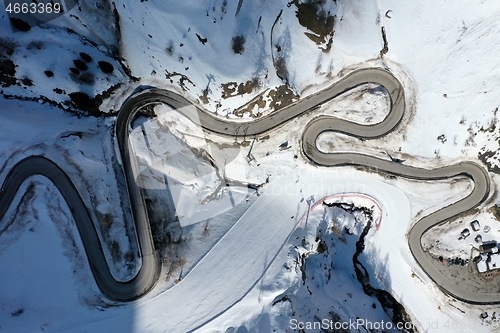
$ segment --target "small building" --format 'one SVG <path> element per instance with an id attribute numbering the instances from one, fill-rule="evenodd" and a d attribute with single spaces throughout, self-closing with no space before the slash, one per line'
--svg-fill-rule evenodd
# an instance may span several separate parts
<path id="1" fill-rule="evenodd" d="M 489 268 L 486 261 L 487 260 L 487 256 L 485 255 L 481 255 L 477 261 L 476 260 L 477 257 L 473 260 L 476 261 L 476 265 L 476 266 L 480 274 L 483 273 L 483 274 L 489 270 Z"/>
<path id="2" fill-rule="evenodd" d="M 497 253 L 497 254 L 490 255 L 488 265 L 491 271 L 492 270 L 499 269 L 500 267 L 500 254 Z"/>
<path id="3" fill-rule="evenodd" d="M 470 223 L 470 224 L 473 230 L 475 231 L 479 231 L 480 229 L 480 224 L 478 220 L 475 220 Z"/>
<path id="4" fill-rule="evenodd" d="M 498 252 L 498 250 L 497 241 L 493 240 L 489 241 L 486 241 L 482 243 L 479 247 L 480 251 L 483 253 L 494 253 Z"/>
<path id="5" fill-rule="evenodd" d="M 468 237 L 470 234 L 470 232 L 468 228 L 466 228 L 462 230 L 461 235 L 464 239 Z"/>
<path id="6" fill-rule="evenodd" d="M 475 242 L 480 243 L 482 242 L 482 236 L 479 234 L 474 238 Z"/>
<path id="7" fill-rule="evenodd" d="M 497 254 L 488 253 L 484 253 L 479 256 L 474 258 L 473 260 L 476 264 L 477 269 L 480 277 L 486 280 L 492 280 L 496 276 L 500 275 L 500 254 L 496 253 Z"/>

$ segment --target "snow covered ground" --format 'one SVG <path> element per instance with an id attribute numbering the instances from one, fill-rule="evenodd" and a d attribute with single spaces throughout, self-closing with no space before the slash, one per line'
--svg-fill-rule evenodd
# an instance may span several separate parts
<path id="1" fill-rule="evenodd" d="M 113 135 L 114 113 L 138 85 L 171 88 L 219 115 L 239 121 L 278 111 L 283 106 L 327 86 L 353 68 L 385 65 L 403 82 L 410 112 L 395 133 L 380 139 L 361 142 L 345 135 L 325 133 L 319 145 L 325 151 L 359 151 L 387 158 L 387 153 L 412 165 L 433 167 L 461 160 L 486 161 L 495 185 L 493 195 L 480 211 L 434 229 L 424 237 L 424 244 L 436 244 L 430 252 L 445 256 L 467 255 L 475 233 L 460 242 L 457 237 L 473 218 L 492 228 L 488 236 L 497 240 L 499 227 L 492 208 L 497 201 L 498 163 L 498 95 L 494 90 L 499 79 L 498 50 L 500 4 L 496 0 L 440 2 L 430 1 L 318 1 L 323 11 L 311 17 L 297 15 L 298 8 L 307 13 L 306 1 L 235 1 L 215 0 L 199 2 L 123 1 L 85 1 L 60 18 L 25 32 L 12 32 L 1 3 L 0 36 L 0 179 L 24 156 L 43 153 L 67 170 L 95 219 L 113 275 L 126 281 L 140 266 Z M 0 226 L 0 331 L 70 331 L 184 332 L 196 328 L 201 332 L 296 332 L 299 324 L 332 319 L 343 322 L 359 318 L 378 323 L 392 320 L 376 298 L 365 295 L 352 267 L 355 246 L 368 219 L 366 214 L 323 206 L 321 200 L 340 201 L 359 207 L 374 207 L 375 223 L 365 237 L 365 249 L 358 259 L 368 272 L 372 287 L 388 290 L 405 308 L 413 325 L 426 332 L 497 332 L 496 306 L 469 305 L 444 295 L 422 271 L 408 251 L 406 235 L 412 224 L 426 214 L 459 199 L 472 188 L 464 178 L 438 182 L 415 182 L 350 168 L 320 169 L 303 160 L 299 140 L 306 121 L 323 112 L 361 123 L 377 123 L 388 113 L 386 92 L 368 84 L 290 122 L 267 136 L 255 138 L 252 163 L 245 160 L 253 138 L 229 139 L 207 134 L 178 118 L 164 106 L 157 106 L 158 120 L 147 120 L 132 139 L 148 180 L 151 198 L 162 198 L 164 206 L 172 202 L 179 220 L 163 229 L 173 245 L 164 250 L 164 270 L 156 288 L 147 297 L 127 305 L 108 301 L 95 286 L 72 215 L 56 189 L 43 177 L 34 177 L 22 187 Z M 264 185 L 258 197 L 254 191 L 220 187 L 222 170 L 228 179 Z M 212 159 L 194 154 L 192 148 L 206 148 Z M 386 33 L 388 52 L 379 58 L 383 47 L 382 26 Z M 172 198 L 165 198 L 165 182 L 172 184 Z M 279 151 L 278 146 L 287 140 L 291 148 Z M 161 156 L 173 154 L 167 167 Z M 488 312 L 488 319 L 479 319 L 482 312 Z M 92 118 L 88 114 L 109 116 Z"/>

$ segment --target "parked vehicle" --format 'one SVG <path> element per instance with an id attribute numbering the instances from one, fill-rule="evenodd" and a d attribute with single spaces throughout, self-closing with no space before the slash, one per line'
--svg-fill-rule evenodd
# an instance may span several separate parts
<path id="1" fill-rule="evenodd" d="M 475 220 L 470 223 L 470 224 L 473 230 L 475 231 L 479 231 L 480 229 L 480 224 L 478 220 Z"/>

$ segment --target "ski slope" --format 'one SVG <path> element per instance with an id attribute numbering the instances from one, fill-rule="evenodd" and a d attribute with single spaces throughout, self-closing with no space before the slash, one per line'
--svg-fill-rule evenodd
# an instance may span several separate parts
<path id="1" fill-rule="evenodd" d="M 380 199 L 380 203 L 384 213 L 384 224 L 398 230 L 404 236 L 406 225 L 400 222 L 409 220 L 410 207 L 406 196 L 392 186 L 370 178 L 359 178 L 348 171 L 328 172 L 317 171 L 294 174 L 271 182 L 256 201 L 228 232 L 190 272 L 175 286 L 166 292 L 144 303 L 139 302 L 119 316 L 108 318 L 103 318 L 91 324 L 70 329 L 66 332 L 97 332 L 111 330 L 123 332 L 132 332 L 140 330 L 146 332 L 177 332 L 204 331 L 203 326 L 220 317 L 229 309 L 238 303 L 245 300 L 245 296 L 255 287 L 287 243 L 288 238 L 305 216 L 308 206 L 306 199 L 312 195 L 319 197 L 331 194 L 357 192 Z"/>

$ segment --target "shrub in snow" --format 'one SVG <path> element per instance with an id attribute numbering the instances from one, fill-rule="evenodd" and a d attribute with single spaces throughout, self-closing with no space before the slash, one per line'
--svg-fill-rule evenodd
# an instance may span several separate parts
<path id="1" fill-rule="evenodd" d="M 25 79 L 24 77 L 21 81 L 23 85 L 28 86 L 33 86 L 33 81 L 30 79 L 25 77 Z"/>
<path id="2" fill-rule="evenodd" d="M 29 23 L 21 19 L 17 18 L 11 18 L 9 19 L 13 27 L 20 31 L 24 31 L 26 32 L 30 30 L 31 28 L 31 27 Z"/>
<path id="3" fill-rule="evenodd" d="M 206 44 L 208 40 L 207 38 L 202 38 L 197 32 L 196 35 L 199 41 L 204 45 Z"/>
<path id="4" fill-rule="evenodd" d="M 1 60 L 0 58 L 0 85 L 3 87 L 8 87 L 12 85 L 16 84 L 17 80 L 15 76 L 14 76 L 16 72 L 16 66 L 12 60 L 8 59 Z"/>
<path id="5" fill-rule="evenodd" d="M 16 72 L 15 66 L 16 68 L 16 66 L 13 61 L 9 59 L 4 59 L 6 60 L 0 60 L 0 74 L 6 74 L 4 75 L 14 76 Z"/>
<path id="6" fill-rule="evenodd" d="M 33 40 L 35 41 L 32 41 L 28 44 L 27 49 L 30 50 L 34 48 L 41 50 L 43 48 L 44 44 L 43 42 L 38 40 Z"/>
<path id="7" fill-rule="evenodd" d="M 70 74 L 71 79 L 75 82 L 81 84 L 93 85 L 95 83 L 95 79 L 93 74 L 89 72 L 83 72 L 79 75 L 75 74 Z"/>
<path id="8" fill-rule="evenodd" d="M 95 102 L 93 98 L 92 98 L 87 94 L 83 92 L 74 92 L 69 94 L 71 100 L 76 107 L 84 111 L 93 112 L 96 108 Z"/>
<path id="9" fill-rule="evenodd" d="M 167 46 L 165 50 L 168 55 L 172 56 L 174 52 L 174 46 L 172 41 L 171 41 L 168 46 Z"/>
<path id="10" fill-rule="evenodd" d="M 232 46 L 231 44 L 232 49 L 235 54 L 242 54 L 244 51 L 245 37 L 241 35 L 239 35 L 232 38 Z"/>
<path id="11" fill-rule="evenodd" d="M 92 85 L 95 83 L 94 75 L 92 73 L 86 72 L 84 73 L 83 73 L 79 76 L 80 82 L 85 84 Z"/>
<path id="12" fill-rule="evenodd" d="M 54 73 L 52 71 L 48 70 L 44 71 L 44 72 L 47 77 L 53 77 L 54 75 Z"/>
<path id="13" fill-rule="evenodd" d="M 110 63 L 106 61 L 99 61 L 98 64 L 99 68 L 105 73 L 107 74 L 111 74 L 114 70 L 114 66 Z"/>
<path id="14" fill-rule="evenodd" d="M 92 57 L 88 54 L 84 52 L 80 52 L 79 54 L 80 56 L 83 60 L 83 61 L 87 62 L 91 62 L 92 61 Z"/>
<path id="15" fill-rule="evenodd" d="M 18 308 L 18 309 L 12 312 L 11 315 L 14 317 L 16 317 L 24 313 L 24 308 Z"/>
<path id="16" fill-rule="evenodd" d="M 85 63 L 84 61 L 78 59 L 74 59 L 76 60 L 73 60 L 74 65 L 80 70 L 84 71 L 88 69 L 88 67 Z"/>
<path id="17" fill-rule="evenodd" d="M 3 54 L 12 55 L 17 47 L 19 46 L 18 42 L 14 39 L 9 37 L 0 37 L 0 54 Z"/>

